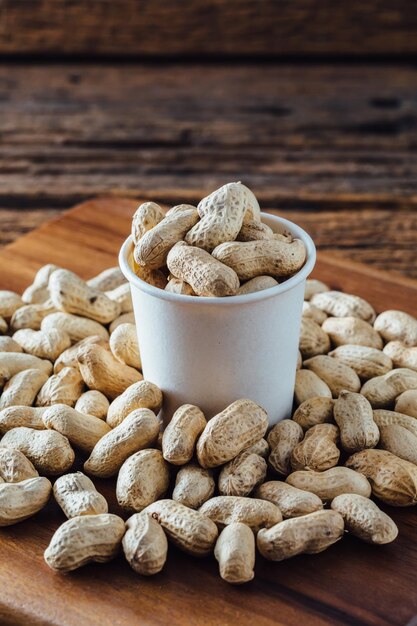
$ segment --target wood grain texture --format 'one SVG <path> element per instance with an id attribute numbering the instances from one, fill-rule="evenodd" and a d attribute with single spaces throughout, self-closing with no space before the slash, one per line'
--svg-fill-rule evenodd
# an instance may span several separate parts
<path id="1" fill-rule="evenodd" d="M 300 224 L 314 239 L 318 250 L 329 252 L 340 257 L 342 264 L 344 259 L 352 259 L 366 264 L 370 267 L 397 272 L 411 278 L 417 278 L 417 209 L 396 211 L 392 209 L 378 210 L 365 209 L 335 210 L 295 210 L 279 209 L 274 212 L 285 218 Z M 0 219 L 5 226 L 0 232 L 0 244 L 6 244 L 45 222 L 52 217 L 61 214 L 64 210 L 45 209 L 41 210 L 19 209 L 5 210 L 0 209 Z M 195 204 L 204 195 L 202 190 L 199 195 L 187 200 Z M 180 194 L 170 202 L 174 205 L 182 202 L 183 198 Z M 150 199 L 159 201 L 159 197 L 149 196 Z"/>
<path id="2" fill-rule="evenodd" d="M 90 278 L 93 272 L 98 272 L 117 263 L 117 254 L 130 229 L 131 218 L 138 205 L 142 200 L 116 197 L 100 197 L 84 203 L 47 223 L 40 228 L 4 248 L 0 253 L 0 259 L 7 263 L 8 270 L 1 275 L 2 288 L 22 291 L 30 283 L 41 262 L 67 266 L 70 259 L 70 268 L 84 278 Z M 415 281 L 396 273 L 381 272 L 371 267 L 358 263 L 353 259 L 340 258 L 322 253 L 319 257 L 317 264 L 318 270 L 333 288 L 349 290 L 377 303 L 382 300 L 394 302 L 396 307 L 414 314 L 417 308 L 417 294 Z M 299 223 L 298 217 L 305 215 L 292 212 L 288 217 Z M 271 209 L 272 214 L 282 215 L 282 211 Z M 336 274 L 333 267 L 337 267 Z"/>
<path id="3" fill-rule="evenodd" d="M 151 579 L 145 579 L 133 573 L 121 556 L 108 565 L 91 565 L 65 576 L 52 573 L 43 562 L 43 552 L 54 530 L 64 519 L 56 504 L 51 501 L 47 508 L 35 517 L 18 525 L 0 530 L 0 622 L 5 625 L 68 626 L 99 623 L 103 626 L 131 626 L 135 624 L 184 626 L 185 622 L 200 626 L 236 625 L 297 626 L 302 622 L 311 626 L 389 626 L 406 624 L 417 611 L 415 584 L 417 521 L 412 510 L 390 510 L 400 529 L 399 539 L 393 544 L 381 547 L 369 546 L 349 537 L 320 555 L 298 557 L 282 563 L 269 563 L 258 556 L 255 580 L 243 588 L 234 588 L 219 580 L 215 558 L 192 559 L 170 546 L 167 566 L 163 573 Z M 103 198 L 86 203 L 0 251 L 0 288 L 22 289 L 29 283 L 38 267 L 47 262 L 62 264 L 86 277 L 116 263 L 118 250 L 129 229 L 131 215 L 137 203 L 130 199 Z M 404 278 L 379 272 L 364 266 L 321 254 L 314 274 L 336 288 L 342 288 L 366 297 L 380 310 L 395 305 L 411 312 L 417 308 L 417 283 Z M 109 499 L 111 512 L 120 513 L 114 498 L 114 481 L 97 480 L 97 487 Z"/>
<path id="4" fill-rule="evenodd" d="M 96 0 L 86 3 L 81 0 L 3 0 L 0 4 L 0 53 L 77 54 L 96 55 L 107 54 L 165 56 L 170 55 L 205 56 L 216 55 L 269 55 L 347 54 L 356 56 L 366 54 L 404 54 L 417 52 L 417 21 L 414 4 L 409 0 L 398 0 L 394 3 L 384 0 L 354 0 L 348 3 L 329 0 L 216 0 L 177 2 L 166 0 L 149 0 L 143 3 L 132 0 Z"/>
<path id="5" fill-rule="evenodd" d="M 417 205 L 416 158 L 414 147 L 417 140 L 417 68 L 410 66 L 261 65 L 173 64 L 120 65 L 0 65 L 0 109 L 2 137 L 0 168 L 0 199 L 19 201 L 47 201 L 50 206 L 109 190 L 151 194 L 170 201 L 173 195 L 195 196 L 202 190 L 208 191 L 225 180 L 240 176 L 257 189 L 262 201 L 277 206 L 331 207 Z"/>
<path id="6" fill-rule="evenodd" d="M 1 243 L 6 243 L 59 210 L 97 194 L 108 193 L 141 196 L 168 203 L 195 202 L 208 192 L 230 180 L 242 180 L 254 189 L 264 208 L 277 207 L 283 216 L 296 219 L 314 235 L 320 248 L 417 277 L 417 161 L 415 151 L 417 140 L 417 69 L 410 65 L 366 65 L 206 64 L 171 63 L 118 65 L 109 63 L 98 65 L 69 64 L 48 65 L 0 65 L 0 197 Z"/>

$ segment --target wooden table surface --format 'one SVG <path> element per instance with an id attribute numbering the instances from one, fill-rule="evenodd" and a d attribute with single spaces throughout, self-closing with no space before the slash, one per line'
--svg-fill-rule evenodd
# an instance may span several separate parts
<path id="1" fill-rule="evenodd" d="M 399 526 L 399 537 L 394 543 L 383 546 L 368 545 L 349 535 L 321 554 L 300 556 L 277 563 L 269 562 L 257 555 L 254 581 L 240 587 L 228 585 L 218 577 L 218 565 L 213 556 L 203 559 L 193 559 L 170 545 L 168 562 L 162 573 L 154 577 L 141 577 L 131 570 L 122 555 L 109 564 L 91 564 L 67 575 L 54 574 L 43 561 L 43 553 L 54 531 L 66 519 L 52 497 L 47 507 L 35 516 L 19 524 L 0 529 L 0 626 L 254 626 L 411 626 L 417 614 L 416 574 L 417 560 L 416 546 L 417 522 L 415 509 L 384 507 Z M 102 199 L 89 202 L 12 244 L 0 251 L 0 289 L 21 290 L 28 285 L 39 266 L 51 262 L 68 267 L 86 278 L 114 264 L 120 247 L 128 232 L 135 201 L 127 199 Z M 366 297 L 378 311 L 386 310 L 394 300 L 399 308 L 412 312 L 417 309 L 417 281 L 382 273 L 365 266 L 319 253 L 314 275 L 333 287 Z M 108 499 L 111 513 L 122 514 L 115 499 L 115 479 L 96 480 L 95 485 Z M 82 456 L 77 452 L 77 464 L 81 468 Z"/>

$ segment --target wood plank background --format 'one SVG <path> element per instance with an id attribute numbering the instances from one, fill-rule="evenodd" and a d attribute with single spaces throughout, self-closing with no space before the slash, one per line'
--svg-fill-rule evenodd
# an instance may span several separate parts
<path id="1" fill-rule="evenodd" d="M 253 188 L 264 208 L 277 208 L 283 216 L 298 222 L 311 233 L 320 249 L 417 277 L 416 247 L 417 235 L 417 69 L 412 63 L 310 64 L 230 62 L 226 63 L 31 63 L 0 63 L 0 220 L 0 243 L 4 244 L 75 203 L 102 193 L 147 198 L 173 204 L 184 201 L 195 202 L 219 185 L 232 180 L 241 180 Z"/>
<path id="2" fill-rule="evenodd" d="M 183 1 L 159 0 L 16 0 L 0 0 L 0 53 L 31 54 L 77 54 L 147 56 L 187 55 L 222 56 L 260 55 L 277 56 L 323 54 L 357 56 L 362 55 L 413 54 L 417 53 L 417 13 L 411 0 L 352 0 L 348 2 L 329 0 L 189 0 Z"/>
<path id="3" fill-rule="evenodd" d="M 347 3 L 330 0 L 140 0 L 0 0 L 0 247 L 72 205 L 100 194 L 150 198 L 164 203 L 196 202 L 206 193 L 230 180 L 241 180 L 253 188 L 264 209 L 273 208 L 308 229 L 320 249 L 417 278 L 417 63 L 417 11 L 412 0 L 353 0 Z"/>

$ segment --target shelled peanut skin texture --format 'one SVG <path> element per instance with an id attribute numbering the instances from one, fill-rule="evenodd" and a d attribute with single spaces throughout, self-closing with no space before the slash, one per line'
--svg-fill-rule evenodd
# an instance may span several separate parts
<path id="1" fill-rule="evenodd" d="M 51 265 L 43 267 L 23 295 L 0 290 L 0 407 L 0 526 L 20 523 L 41 510 L 52 496 L 62 511 L 62 524 L 55 532 L 45 552 L 46 563 L 57 572 L 69 572 L 89 562 L 105 563 L 122 551 L 132 569 L 140 575 L 153 576 L 163 569 L 171 543 L 190 555 L 201 558 L 214 553 L 222 579 L 231 584 L 247 583 L 255 576 L 257 556 L 278 561 L 327 549 L 347 534 L 376 545 L 394 541 L 398 533 L 395 521 L 380 510 L 378 503 L 404 508 L 417 504 L 417 373 L 413 350 L 417 350 L 417 319 L 400 311 L 386 311 L 377 315 L 370 303 L 354 295 L 337 292 L 317 280 L 307 280 L 293 416 L 270 428 L 265 410 L 246 397 L 237 400 L 208 422 L 198 405 L 180 406 L 164 431 L 158 417 L 164 392 L 142 377 L 131 302 L 123 275 L 115 266 L 86 282 L 71 272 Z M 210 252 L 231 242 L 223 237 L 235 237 L 233 245 L 265 240 L 274 251 L 293 244 L 286 234 L 274 239 L 268 229 L 259 225 L 259 207 L 249 189 L 233 184 L 202 201 L 196 210 L 185 205 L 172 208 L 165 225 L 195 222 L 167 251 L 167 239 L 147 238 L 157 246 L 149 248 L 153 267 L 137 266 L 138 275 L 165 276 L 164 264 L 174 249 L 199 244 L 199 255 L 214 268 L 219 261 Z M 134 216 L 133 237 L 136 244 L 167 218 L 155 203 L 145 203 Z M 96 477 L 115 476 L 117 499 L 127 519 L 114 514 L 94 483 Z M 224 288 L 232 274 L 228 271 L 217 278 L 210 274 L 210 290 Z M 205 274 L 201 269 L 189 282 L 176 275 L 198 295 Z M 220 222 L 213 218 L 231 201 L 233 206 L 233 220 L 223 210 Z M 223 265 L 237 276 L 236 289 L 240 289 L 240 266 Z M 84 461 L 84 471 L 74 471 L 74 460 Z M 266 289 L 275 285 L 262 279 Z"/>

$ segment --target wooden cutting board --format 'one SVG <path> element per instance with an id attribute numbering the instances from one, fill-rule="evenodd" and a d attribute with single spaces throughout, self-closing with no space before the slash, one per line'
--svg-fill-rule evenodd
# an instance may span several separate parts
<path id="1" fill-rule="evenodd" d="M 166 625 L 221 626 L 254 624 L 258 625 L 319 626 L 327 624 L 388 626 L 393 624 L 406 625 L 417 613 L 417 595 L 415 588 L 417 565 L 417 526 L 415 510 L 387 509 L 400 527 L 399 539 L 386 547 L 373 547 L 348 537 L 320 555 L 303 556 L 279 563 L 267 562 L 258 556 L 255 580 L 242 587 L 231 587 L 219 579 L 214 558 L 193 559 L 170 546 L 167 566 L 161 574 L 149 579 L 136 575 L 121 557 L 107 565 L 91 565 L 65 576 L 53 573 L 43 562 L 43 552 L 56 528 L 65 518 L 52 500 L 47 508 L 32 519 L 12 527 L 0 529 L 0 624 L 80 626 L 99 624 L 103 626 Z M 83 204 L 0 251 L 0 288 L 21 291 L 32 281 L 34 273 L 41 265 L 51 262 L 67 267 L 87 278 L 116 263 L 118 250 L 129 230 L 131 216 L 138 203 L 128 199 L 100 198 Z M 399 276 L 386 274 L 356 263 L 320 254 L 314 275 L 336 288 L 364 296 L 380 311 L 389 308 L 399 308 L 415 314 L 417 310 L 417 283 Z M 114 481 L 97 481 L 97 488 L 109 498 L 111 512 L 120 513 L 114 498 Z"/>

